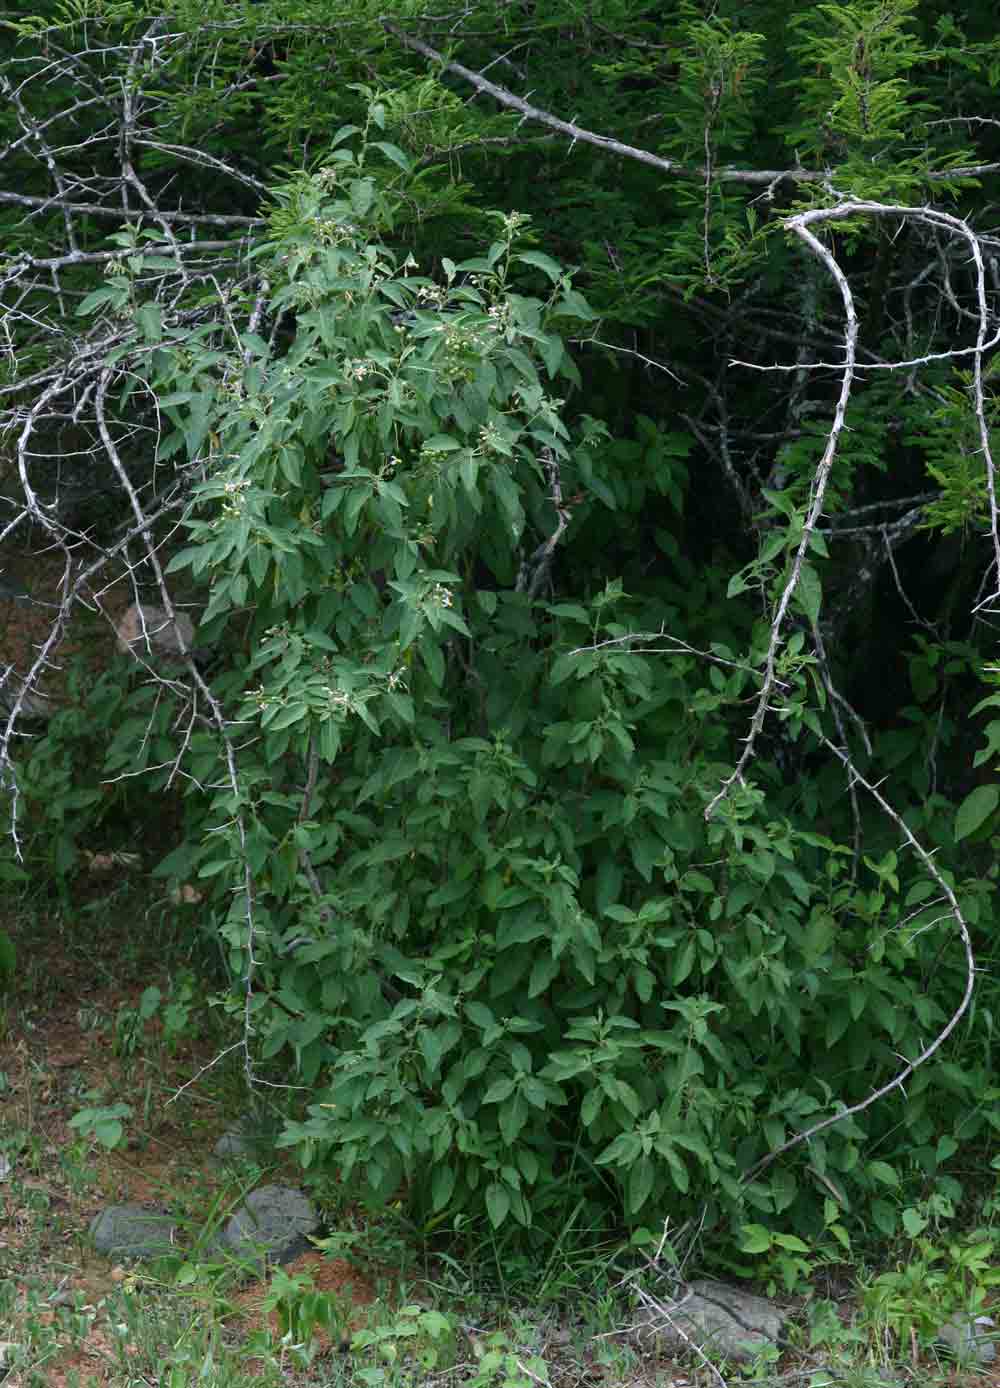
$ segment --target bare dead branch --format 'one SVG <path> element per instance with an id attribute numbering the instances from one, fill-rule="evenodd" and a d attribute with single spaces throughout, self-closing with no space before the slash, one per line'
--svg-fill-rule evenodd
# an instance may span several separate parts
<path id="1" fill-rule="evenodd" d="M 53 209 L 75 214 L 94 216 L 111 220 L 117 223 L 146 220 L 149 214 L 146 210 L 81 202 L 71 198 L 44 198 L 16 193 L 9 190 L 0 190 L 0 203 L 22 206 L 43 212 Z M 210 225 L 250 228 L 266 226 L 266 219 L 235 215 L 223 215 L 211 213 L 185 213 L 177 210 L 157 208 L 156 219 L 189 226 Z"/>
<path id="2" fill-rule="evenodd" d="M 978 308 L 977 342 L 973 347 L 932 354 L 920 359 L 885 363 L 885 369 L 899 370 L 929 362 L 973 355 L 972 403 L 985 465 L 989 497 L 995 573 L 1000 586 L 1000 520 L 997 509 L 995 473 L 986 418 L 983 379 L 983 357 L 1000 339 L 1000 329 L 991 337 L 987 336 L 990 318 L 986 297 L 984 261 L 978 236 L 964 220 L 928 207 L 914 208 L 870 202 L 847 201 L 835 207 L 813 209 L 786 219 L 785 227 L 801 238 L 826 268 L 841 295 L 845 316 L 845 361 L 834 368 L 842 372 L 841 389 L 824 451 L 813 477 L 810 499 L 788 579 L 782 590 L 772 621 L 758 702 L 738 762 L 704 812 L 709 819 L 733 786 L 741 782 L 770 705 L 777 656 L 784 640 L 783 631 L 785 616 L 822 511 L 828 480 L 842 432 L 856 368 L 857 319 L 851 290 L 844 272 L 830 250 L 810 231 L 810 226 L 842 221 L 858 216 L 899 218 L 946 230 L 967 241 L 976 271 L 976 297 Z M 799 371 L 801 363 L 783 369 Z M 829 364 L 809 363 L 811 369 Z"/>
<path id="3" fill-rule="evenodd" d="M 815 528 L 823 509 L 826 490 L 845 420 L 853 382 L 858 328 L 853 297 L 846 276 L 830 251 L 809 229 L 809 224 L 823 216 L 821 211 L 801 214 L 790 219 L 787 224 L 826 266 L 840 293 L 845 314 L 845 341 L 841 388 L 827 442 L 813 478 L 810 503 L 803 523 L 801 537 L 794 553 L 789 577 L 781 593 L 773 620 L 764 665 L 764 674 L 757 703 L 739 760 L 705 810 L 705 818 L 709 820 L 735 783 L 741 783 L 769 708 L 775 681 L 778 655 L 782 644 L 785 616 L 800 576 Z"/>

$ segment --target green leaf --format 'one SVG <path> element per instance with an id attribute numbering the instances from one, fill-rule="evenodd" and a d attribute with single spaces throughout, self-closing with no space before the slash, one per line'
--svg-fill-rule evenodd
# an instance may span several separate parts
<path id="1" fill-rule="evenodd" d="M 488 1089 L 482 1099 L 483 1104 L 494 1104 L 504 1102 L 513 1092 L 515 1083 L 512 1077 L 506 1076 L 495 1081 Z"/>
<path id="2" fill-rule="evenodd" d="M 447 1206 L 453 1194 L 456 1183 L 456 1177 L 454 1169 L 449 1165 L 439 1163 L 435 1165 L 431 1185 L 432 1205 L 434 1212 L 439 1212 Z"/>
<path id="3" fill-rule="evenodd" d="M 874 1222 L 879 1231 L 888 1238 L 894 1238 L 898 1235 L 899 1219 L 896 1207 L 885 1200 L 877 1199 L 872 1202 L 871 1213 Z"/>
<path id="4" fill-rule="evenodd" d="M 656 1171 L 653 1161 L 648 1157 L 641 1157 L 630 1170 L 627 1185 L 627 1202 L 629 1212 L 633 1214 L 639 1211 L 649 1198 L 654 1186 Z"/>
<path id="5" fill-rule="evenodd" d="M 913 1207 L 907 1207 L 902 1214 L 902 1224 L 907 1235 L 912 1239 L 916 1239 L 928 1225 L 928 1218 Z"/>
<path id="6" fill-rule="evenodd" d="M 560 972 L 560 962 L 550 955 L 540 955 L 536 960 L 532 968 L 528 989 L 528 996 L 533 999 L 545 992 Z"/>
<path id="7" fill-rule="evenodd" d="M 584 1095 L 581 1107 L 581 1119 L 585 1127 L 590 1127 L 601 1112 L 604 1100 L 604 1092 L 600 1087 L 595 1085 Z"/>
<path id="8" fill-rule="evenodd" d="M 410 173 L 412 166 L 411 162 L 402 150 L 394 144 L 384 141 L 372 142 L 371 147 L 378 149 L 382 152 L 405 173 Z"/>
<path id="9" fill-rule="evenodd" d="M 563 273 L 562 267 L 552 259 L 540 252 L 534 251 L 527 251 L 513 256 L 514 261 L 531 265 L 541 270 L 547 275 L 551 282 L 556 283 L 561 277 Z"/>
<path id="10" fill-rule="evenodd" d="M 511 1197 L 509 1189 L 504 1185 L 498 1182 L 493 1182 L 487 1189 L 485 1195 L 486 1206 L 489 1219 L 494 1229 L 499 1228 L 505 1220 L 510 1210 Z"/>
<path id="11" fill-rule="evenodd" d="M 308 708 L 302 703 L 291 703 L 286 706 L 278 709 L 269 717 L 271 710 L 266 710 L 262 718 L 262 725 L 266 726 L 269 732 L 275 732 L 293 725 L 308 717 Z"/>
<path id="12" fill-rule="evenodd" d="M 465 1006 L 466 1017 L 482 1030 L 487 1030 L 495 1025 L 494 1015 L 490 1009 L 481 1003 L 470 1001 Z"/>
<path id="13" fill-rule="evenodd" d="M 534 1184 L 538 1177 L 540 1168 L 540 1163 L 534 1152 L 522 1146 L 517 1152 L 516 1157 L 520 1170 L 528 1184 Z"/>
<path id="14" fill-rule="evenodd" d="M 775 1246 L 791 1252 L 809 1253 L 811 1250 L 809 1245 L 796 1236 L 788 1234 L 774 1234 L 773 1241 Z"/>
<path id="15" fill-rule="evenodd" d="M 690 1176 L 686 1164 L 672 1147 L 668 1147 L 664 1154 L 676 1187 L 682 1193 L 686 1193 L 690 1186 Z"/>
<path id="16" fill-rule="evenodd" d="M 805 929 L 803 941 L 803 951 L 808 962 L 814 963 L 829 950 L 836 936 L 836 922 L 828 912 L 817 910 L 812 915 Z"/>
<path id="17" fill-rule="evenodd" d="M 873 1179 L 883 1184 L 897 1187 L 900 1183 L 900 1179 L 894 1168 L 884 1161 L 871 1161 L 866 1168 L 867 1174 Z"/>
<path id="18" fill-rule="evenodd" d="M 111 1149 L 118 1145 L 123 1135 L 123 1125 L 120 1120 L 131 1115 L 132 1107 L 122 1102 L 114 1105 L 80 1111 L 69 1120 L 69 1126 L 78 1131 L 91 1134 L 104 1146 Z"/>
<path id="19" fill-rule="evenodd" d="M 88 316 L 94 312 L 105 302 L 120 300 L 120 290 L 104 286 L 87 295 L 76 309 L 76 316 Z"/>
<path id="20" fill-rule="evenodd" d="M 187 421 L 182 424 L 188 457 L 194 459 L 198 453 L 208 432 L 209 422 L 209 412 L 213 399 L 212 395 L 206 392 L 202 392 L 193 396 L 190 402 L 190 411 Z"/>
<path id="21" fill-rule="evenodd" d="M 796 597 L 800 606 L 811 622 L 816 623 L 819 618 L 822 596 L 822 586 L 818 573 L 810 563 L 803 563 L 800 569 L 798 583 L 796 589 Z"/>
<path id="22" fill-rule="evenodd" d="M 548 606 L 547 610 L 553 615 L 562 617 L 585 624 L 589 624 L 590 617 L 586 609 L 579 604 L 571 603 L 561 603 Z"/>
<path id="23" fill-rule="evenodd" d="M 596 1159 L 597 1165 L 611 1164 L 629 1168 L 641 1153 L 642 1141 L 636 1133 L 620 1133 L 604 1150 Z"/>
<path id="24" fill-rule="evenodd" d="M 146 303 L 140 307 L 136 314 L 136 321 L 147 343 L 158 341 L 162 334 L 162 313 L 159 305 L 152 303 Z"/>
<path id="25" fill-rule="evenodd" d="M 444 657 L 440 647 L 433 639 L 427 639 L 419 648 L 423 663 L 436 687 L 442 689 L 445 679 L 445 668 Z"/>
<path id="26" fill-rule="evenodd" d="M 995 811 L 1000 800 L 1000 785 L 990 784 L 983 786 L 978 786 L 968 794 L 956 812 L 954 834 L 955 840 L 960 841 L 976 831 Z"/>
<path id="27" fill-rule="evenodd" d="M 826 1044 L 828 1048 L 836 1044 L 847 1030 L 852 1020 L 849 1008 L 842 1001 L 831 1006 L 827 1013 L 826 1024 Z"/>
<path id="28" fill-rule="evenodd" d="M 508 1147 L 513 1148 L 527 1119 L 527 1106 L 521 1094 L 515 1094 L 509 1104 L 504 1105 L 500 1110 L 498 1121 L 502 1139 Z"/>
<path id="29" fill-rule="evenodd" d="M 741 1230 L 740 1247 L 742 1251 L 753 1254 L 764 1253 L 770 1250 L 771 1244 L 771 1233 L 764 1226 L 757 1224 L 743 1225 Z"/>

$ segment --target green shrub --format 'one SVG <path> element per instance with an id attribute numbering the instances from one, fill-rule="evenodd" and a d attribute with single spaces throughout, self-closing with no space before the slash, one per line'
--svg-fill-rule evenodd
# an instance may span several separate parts
<path id="1" fill-rule="evenodd" d="M 938 1174 L 921 1154 L 957 1124 L 967 1141 L 996 1123 L 983 1067 L 921 1069 L 910 1082 L 905 1109 L 891 1101 L 827 1130 L 756 1180 L 745 1177 L 761 1157 L 841 1103 L 863 1099 L 943 1022 L 963 983 L 962 959 L 940 951 L 933 892 L 919 863 L 892 852 L 862 861 L 764 791 L 781 780 L 765 760 L 706 823 L 757 683 L 767 633 L 725 605 L 725 573 L 695 574 L 670 538 L 689 486 L 683 438 L 647 419 L 629 447 L 564 398 L 578 380 L 561 333 L 591 313 L 559 264 L 525 245 L 522 218 L 507 216 L 486 252 L 428 275 L 392 249 L 393 213 L 411 174 L 404 154 L 379 139 L 352 150 L 346 129 L 326 166 L 279 189 L 256 265 L 269 288 L 260 329 L 220 322 L 141 357 L 170 428 L 160 454 L 205 462 L 172 570 L 187 570 L 208 592 L 199 643 L 231 652 L 213 687 L 218 704 L 181 735 L 158 704 L 144 712 L 180 758 L 189 791 L 189 831 L 158 871 L 209 889 L 241 1014 L 262 1062 L 290 1063 L 312 1101 L 282 1137 L 308 1167 L 333 1166 L 375 1199 L 405 1192 L 427 1222 L 484 1217 L 493 1227 L 561 1219 L 582 1190 L 627 1224 L 707 1208 L 709 1220 L 774 1217 L 796 1233 L 824 1230 L 831 1195 L 845 1207 L 862 1191 L 884 1231 L 896 1228 L 895 1187 Z M 594 543 L 618 512 L 652 508 L 676 574 L 632 596 L 595 561 Z M 779 657 L 785 737 L 823 728 L 811 663 L 796 632 Z M 124 769 L 142 741 L 135 721 L 121 726 L 106 767 Z M 933 966 L 933 996 L 911 981 Z M 879 1136 L 879 1160 L 865 1155 L 865 1139 Z M 816 569 L 805 613 L 820 600 Z"/>

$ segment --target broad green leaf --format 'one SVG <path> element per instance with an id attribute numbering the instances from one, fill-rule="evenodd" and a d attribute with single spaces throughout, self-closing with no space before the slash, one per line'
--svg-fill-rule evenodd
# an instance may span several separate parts
<path id="1" fill-rule="evenodd" d="M 439 1162 L 434 1169 L 431 1185 L 432 1205 L 435 1212 L 443 1210 L 448 1204 L 453 1194 L 456 1183 L 456 1176 L 453 1167 Z"/>
<path id="2" fill-rule="evenodd" d="M 635 1214 L 641 1209 L 652 1193 L 656 1177 L 656 1168 L 654 1162 L 648 1157 L 641 1157 L 630 1170 L 627 1185 L 627 1204 L 630 1213 Z"/>
<path id="3" fill-rule="evenodd" d="M 511 1193 L 508 1187 L 498 1182 L 493 1182 L 487 1188 L 485 1195 L 485 1200 L 488 1216 L 494 1229 L 500 1228 L 510 1211 Z"/>
<path id="4" fill-rule="evenodd" d="M 532 251 L 518 253 L 512 258 L 517 262 L 528 264 L 542 270 L 553 283 L 557 282 L 563 274 L 562 266 L 541 252 Z"/>
<path id="5" fill-rule="evenodd" d="M 412 166 L 411 161 L 399 147 L 389 142 L 379 141 L 372 143 L 372 147 L 378 149 L 382 152 L 405 173 L 410 173 Z"/>
<path id="6" fill-rule="evenodd" d="M 495 1081 L 488 1089 L 481 1100 L 485 1104 L 499 1104 L 507 1100 L 514 1090 L 515 1082 L 509 1075 Z"/>
<path id="7" fill-rule="evenodd" d="M 966 797 L 956 812 L 954 834 L 956 841 L 960 841 L 979 829 L 994 812 L 1000 802 L 1000 784 L 989 784 L 976 787 Z"/>
<path id="8" fill-rule="evenodd" d="M 876 1227 L 886 1238 L 893 1239 L 898 1235 L 899 1225 L 899 1215 L 896 1207 L 884 1200 L 877 1199 L 872 1202 L 871 1209 L 871 1215 Z"/>
<path id="9" fill-rule="evenodd" d="M 816 623 L 819 618 L 822 596 L 822 586 L 818 573 L 811 564 L 804 562 L 801 566 L 795 595 L 802 609 L 811 622 Z"/>
<path id="10" fill-rule="evenodd" d="M 928 1218 L 922 1213 L 911 1206 L 903 1210 L 901 1218 L 904 1230 L 910 1239 L 916 1239 L 928 1225 Z"/>
<path id="11" fill-rule="evenodd" d="M 899 1186 L 900 1182 L 899 1176 L 895 1169 L 885 1161 L 878 1160 L 868 1163 L 866 1169 L 868 1176 L 884 1185 Z"/>
<path id="12" fill-rule="evenodd" d="M 120 302 L 121 296 L 121 290 L 104 286 L 86 295 L 76 310 L 77 316 L 88 316 L 103 304 L 107 302 Z"/>

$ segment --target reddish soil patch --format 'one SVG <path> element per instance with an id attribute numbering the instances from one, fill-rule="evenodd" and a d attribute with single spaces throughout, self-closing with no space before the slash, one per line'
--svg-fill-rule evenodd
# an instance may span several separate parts
<path id="1" fill-rule="evenodd" d="M 12 1170 L 0 1187 L 0 1281 L 9 1277 L 18 1289 L 13 1330 L 18 1339 L 29 1319 L 49 1328 L 49 1337 L 64 1348 L 44 1364 L 45 1383 L 61 1388 L 71 1383 L 102 1385 L 122 1381 L 121 1355 L 139 1351 L 115 1335 L 110 1322 L 122 1287 L 138 1296 L 158 1296 L 160 1288 L 145 1284 L 143 1266 L 119 1267 L 90 1251 L 86 1236 L 92 1216 L 109 1204 L 133 1201 L 177 1212 L 187 1230 L 197 1230 L 208 1214 L 219 1220 L 246 1194 L 211 1157 L 214 1143 L 234 1117 L 221 1109 L 217 1092 L 207 1080 L 186 1090 L 174 1103 L 167 1100 L 216 1056 L 214 1040 L 194 1034 L 165 1049 L 158 1017 L 147 1022 L 131 1055 L 122 1056 L 115 1026 L 121 1008 L 136 1010 L 144 987 L 156 980 L 166 993 L 169 981 L 149 976 L 110 986 L 95 986 L 93 959 L 72 951 L 55 928 L 48 939 L 32 940 L 35 968 L 60 980 L 58 996 L 42 999 L 26 988 L 21 1011 L 10 1005 L 6 1034 L 0 1035 L 0 1071 L 5 1076 L 4 1131 L 24 1134 L 24 1146 L 12 1151 Z M 371 1280 L 344 1260 L 306 1252 L 283 1271 L 308 1278 L 311 1289 L 334 1297 L 333 1323 L 347 1335 L 363 1323 L 363 1310 L 377 1299 Z M 221 1320 L 227 1341 L 242 1344 L 256 1331 L 270 1330 L 277 1346 L 282 1333 L 277 1313 L 263 1311 L 270 1278 L 210 1304 L 200 1286 L 189 1289 L 192 1298 L 206 1298 L 206 1314 Z M 121 1101 L 133 1104 L 129 1144 L 110 1152 L 82 1138 L 68 1120 L 87 1104 Z M 85 1306 L 92 1322 L 83 1335 L 60 1331 L 60 1307 Z M 297 1183 L 298 1174 L 290 1159 L 279 1153 L 259 1182 Z M 317 1328 L 317 1351 L 334 1352 L 340 1342 Z M 4 1383 L 19 1388 L 13 1374 Z M 51 1310 L 45 1303 L 57 1288 Z M 244 1371 L 254 1377 L 254 1361 Z"/>
<path id="2" fill-rule="evenodd" d="M 314 1330 L 314 1336 L 324 1352 L 344 1347 L 352 1332 L 362 1327 L 365 1322 L 363 1310 L 376 1302 L 377 1295 L 371 1282 L 356 1268 L 342 1258 L 332 1259 L 317 1251 L 305 1253 L 283 1268 L 284 1273 L 291 1277 L 305 1277 L 311 1285 L 309 1289 L 329 1296 L 340 1311 L 342 1333 L 335 1344 L 333 1337 L 322 1328 Z M 263 1306 L 267 1291 L 266 1284 L 256 1283 L 232 1298 L 236 1311 L 236 1325 L 243 1334 L 250 1334 L 254 1329 L 269 1328 L 277 1340 L 282 1335 L 282 1328 L 277 1311 L 265 1312 Z"/>

